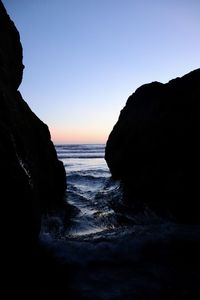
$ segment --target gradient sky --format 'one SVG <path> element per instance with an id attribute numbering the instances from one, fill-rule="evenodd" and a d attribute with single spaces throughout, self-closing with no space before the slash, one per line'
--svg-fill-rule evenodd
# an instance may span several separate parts
<path id="1" fill-rule="evenodd" d="M 49 127 L 54 143 L 104 143 L 117 120 L 120 112 L 129 96 L 142 84 L 154 81 L 160 81 L 164 83 L 175 77 L 180 76 L 200 67 L 200 0 L 41 0 L 2 0 L 8 13 L 19 30 L 23 47 L 25 69 L 22 83 L 19 89 L 23 97 L 32 109 Z"/>

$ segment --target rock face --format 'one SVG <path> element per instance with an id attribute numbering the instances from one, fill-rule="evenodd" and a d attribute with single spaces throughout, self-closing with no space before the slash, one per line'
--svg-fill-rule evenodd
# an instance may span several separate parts
<path id="1" fill-rule="evenodd" d="M 124 201 L 132 205 L 136 211 L 142 209 L 147 205 L 155 210 L 169 213 L 179 222 L 200 222 L 200 215 L 198 207 L 199 197 L 199 178 L 198 174 L 199 170 L 198 164 L 199 158 L 199 116 L 200 86 L 200 69 L 197 69 L 182 77 L 174 79 L 165 84 L 154 82 L 144 85 L 139 88 L 129 97 L 125 106 L 121 112 L 118 121 L 114 127 L 107 141 L 105 158 L 112 174 L 115 179 L 119 179 L 123 182 L 124 197 Z"/>
<path id="2" fill-rule="evenodd" d="M 18 32 L 7 14 L 2 2 L 0 2 L 0 134 L 1 140 L 0 144 L 1 188 L 1 199 L 2 211 L 6 212 L 8 223 L 12 224 L 10 229 L 21 236 L 29 231 L 28 237 L 33 240 L 37 237 L 40 229 L 41 213 L 63 206 L 64 201 L 63 199 L 66 187 L 66 182 L 65 173 L 63 165 L 57 158 L 56 152 L 50 138 L 50 134 L 48 128 L 31 110 L 17 89 L 21 83 L 23 70 L 22 57 L 22 48 Z"/>

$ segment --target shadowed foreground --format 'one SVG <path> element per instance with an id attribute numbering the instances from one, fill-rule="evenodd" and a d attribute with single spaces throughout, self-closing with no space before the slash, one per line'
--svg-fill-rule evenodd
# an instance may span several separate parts
<path id="1" fill-rule="evenodd" d="M 50 240 L 41 242 L 39 255 L 34 263 L 34 270 L 39 276 L 33 284 L 40 290 L 35 290 L 37 296 L 40 295 L 47 299 L 54 299 L 53 295 L 59 299 L 119 299 L 133 299 L 137 300 L 142 299 L 199 299 L 200 295 L 200 288 L 199 286 L 200 274 L 199 270 L 200 266 L 199 254 L 200 248 L 200 229 L 198 226 L 170 225 L 168 227 L 160 225 L 152 225 L 147 228 L 143 226 L 135 228 L 135 232 L 126 233 L 120 232 L 114 234 L 109 232 L 103 241 L 98 235 L 90 236 L 84 239 L 63 241 Z"/>

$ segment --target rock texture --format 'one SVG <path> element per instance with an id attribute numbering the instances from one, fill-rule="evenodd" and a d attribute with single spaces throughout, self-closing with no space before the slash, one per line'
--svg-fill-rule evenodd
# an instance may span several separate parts
<path id="1" fill-rule="evenodd" d="M 182 77 L 170 81 L 166 84 L 155 82 L 141 86 L 129 97 L 125 106 L 121 112 L 118 121 L 114 127 L 107 141 L 105 157 L 112 174 L 115 179 L 119 179 L 123 182 L 124 197 L 124 201 L 132 205 L 136 211 L 143 209 L 147 205 L 157 211 L 170 214 L 179 222 L 200 222 L 200 215 L 198 207 L 199 203 L 199 168 L 198 164 L 199 158 L 199 112 L 200 90 L 200 69 L 197 69 Z"/>
<path id="2" fill-rule="evenodd" d="M 50 138 L 50 134 L 48 128 L 31 110 L 17 89 L 21 83 L 23 71 L 22 56 L 22 49 L 19 34 L 14 24 L 10 19 L 1 1 L 0 3 L 0 134 L 1 140 L 0 144 L 1 196 L 1 202 L 2 210 L 6 215 L 7 221 L 10 225 L 9 234 L 21 236 L 26 235 L 27 239 L 36 240 L 40 229 L 41 214 L 45 212 L 62 206 L 65 203 L 63 199 L 66 187 L 66 182 L 65 173 L 63 165 L 57 158 L 56 152 Z"/>

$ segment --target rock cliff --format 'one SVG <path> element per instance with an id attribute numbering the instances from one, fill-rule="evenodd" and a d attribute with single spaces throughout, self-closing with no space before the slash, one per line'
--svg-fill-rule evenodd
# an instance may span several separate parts
<path id="1" fill-rule="evenodd" d="M 23 99 L 19 91 L 17 90 L 21 82 L 23 73 L 22 50 L 19 34 L 14 24 L 10 19 L 1 1 L 0 2 L 0 134 L 1 140 L 0 144 L 1 190 L 1 198 L 2 212 L 4 212 L 8 220 L 9 226 L 9 234 L 20 236 L 26 235 L 27 239 L 36 240 L 40 229 L 41 214 L 45 212 L 62 206 L 65 203 L 63 199 L 66 187 L 65 171 L 63 165 L 57 158 L 56 152 L 50 137 L 48 128 L 31 110 L 27 104 Z"/>
<path id="2" fill-rule="evenodd" d="M 200 214 L 198 209 L 199 201 L 199 169 L 198 165 L 199 157 L 199 112 L 200 90 L 200 69 L 197 69 L 182 77 L 172 80 L 165 84 L 154 82 L 144 85 L 139 88 L 129 97 L 125 106 L 121 112 L 119 118 L 110 135 L 107 142 L 105 158 L 114 178 L 120 179 L 123 185 L 124 197 L 124 202 L 131 205 L 136 211 L 143 210 L 146 205 L 154 209 L 155 211 L 170 215 L 178 222 L 200 222 Z"/>

